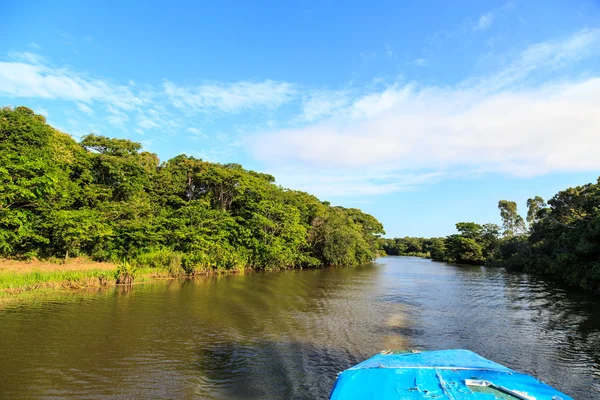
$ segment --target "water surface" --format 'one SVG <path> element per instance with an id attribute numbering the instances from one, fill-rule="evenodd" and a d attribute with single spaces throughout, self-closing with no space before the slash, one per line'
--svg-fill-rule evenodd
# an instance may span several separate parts
<path id="1" fill-rule="evenodd" d="M 600 399 L 600 299 L 586 293 L 575 292 L 520 274 L 508 274 L 501 269 L 443 264 L 412 257 L 389 257 L 364 267 L 249 274 L 202 279 L 163 281 L 95 293 L 82 293 L 27 303 L 0 310 L 0 398 L 162 398 L 303 399 L 326 398 L 337 373 L 383 349 L 432 349 L 466 348 L 505 365 L 534 375 L 577 399 Z"/>

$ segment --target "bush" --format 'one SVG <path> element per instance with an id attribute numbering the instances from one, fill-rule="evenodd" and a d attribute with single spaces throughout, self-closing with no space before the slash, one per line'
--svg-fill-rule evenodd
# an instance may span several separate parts
<path id="1" fill-rule="evenodd" d="M 122 261 L 118 266 L 118 268 L 115 274 L 116 284 L 125 284 L 129 285 L 133 283 L 137 271 L 136 267 L 132 265 L 126 261 Z"/>

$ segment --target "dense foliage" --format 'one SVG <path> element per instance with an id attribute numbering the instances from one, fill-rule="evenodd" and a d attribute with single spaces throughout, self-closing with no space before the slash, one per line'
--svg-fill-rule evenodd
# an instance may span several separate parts
<path id="1" fill-rule="evenodd" d="M 443 245 L 445 239 L 441 238 L 430 238 L 408 237 L 402 238 L 382 239 L 382 247 L 387 255 L 394 255 L 415 256 L 431 258 L 432 257 L 432 253 L 435 254 L 436 249 Z"/>
<path id="2" fill-rule="evenodd" d="M 459 234 L 450 235 L 445 238 L 408 238 L 384 239 L 384 251 L 389 255 L 408 255 L 428 257 L 434 260 L 461 263 L 480 264 L 493 256 L 499 245 L 500 240 L 499 235 L 500 227 L 494 224 L 487 224 L 481 225 L 471 222 L 463 222 L 455 224 Z"/>
<path id="3" fill-rule="evenodd" d="M 41 258 L 86 255 L 96 260 L 127 259 L 141 265 L 166 265 L 190 273 L 201 269 L 288 268 L 328 265 L 352 265 L 368 262 L 376 258 L 383 227 L 375 218 L 358 210 L 331 206 L 306 193 L 282 188 L 275 185 L 273 176 L 243 169 L 240 165 L 211 163 L 182 154 L 162 163 L 155 154 L 142 151 L 140 143 L 89 134 L 78 143 L 69 136 L 47 125 L 44 118 L 25 107 L 0 109 L 0 257 Z"/>
<path id="4" fill-rule="evenodd" d="M 529 234 L 510 238 L 503 245 L 500 250 L 499 264 L 509 269 L 547 275 L 573 286 L 577 286 L 600 293 L 600 178 L 596 183 L 567 189 L 557 194 L 545 204 L 541 198 L 530 199 L 530 209 L 535 208 L 528 216 L 530 223 Z"/>
<path id="5" fill-rule="evenodd" d="M 518 214 L 516 202 L 504 200 L 499 201 L 498 206 L 503 224 L 502 229 L 496 224 L 487 224 L 481 225 L 471 222 L 456 223 L 456 227 L 459 233 L 440 239 L 408 238 L 384 239 L 384 249 L 388 255 L 415 255 L 428 257 L 435 260 L 471 264 L 485 264 L 505 267 L 509 270 L 526 272 L 548 276 L 571 285 L 600 293 L 600 178 L 597 183 L 568 189 L 558 193 L 546 204 L 542 198 L 537 196 L 526 201 L 528 209 L 526 221 Z"/>

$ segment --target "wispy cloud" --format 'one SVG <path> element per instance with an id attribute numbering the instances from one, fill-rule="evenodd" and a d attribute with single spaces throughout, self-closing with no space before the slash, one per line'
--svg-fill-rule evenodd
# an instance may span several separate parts
<path id="1" fill-rule="evenodd" d="M 507 67 L 496 74 L 478 80 L 478 89 L 488 91 L 494 91 L 513 84 L 529 76 L 534 72 L 541 69 L 558 69 L 600 52 L 600 29 L 585 29 L 572 36 L 559 40 L 536 43 L 528 47 Z M 464 85 L 468 86 L 473 84 L 474 80 L 467 80 Z"/>
<path id="2" fill-rule="evenodd" d="M 597 129 L 600 123 L 600 74 L 589 74 L 575 78 L 562 73 L 563 69 L 589 57 L 600 55 L 600 29 L 586 29 L 572 36 L 530 45 L 494 72 L 465 80 L 451 87 L 416 82 L 375 80 L 362 84 L 351 82 L 337 89 L 318 88 L 274 80 L 225 82 L 207 82 L 193 86 L 166 81 L 158 87 L 127 81 L 120 83 L 82 73 L 65 66 L 56 66 L 35 52 L 10 53 L 0 64 L 0 97 L 68 101 L 92 119 L 74 111 L 66 122 L 75 136 L 93 131 L 108 134 L 118 128 L 122 131 L 148 135 L 153 146 L 166 142 L 171 134 L 179 134 L 198 145 L 196 153 L 207 159 L 225 161 L 244 152 L 273 172 L 280 183 L 326 196 L 372 195 L 412 189 L 436 180 L 461 174 L 500 172 L 515 175 L 534 175 L 549 172 L 600 169 L 600 160 L 592 151 L 600 145 Z M 207 129 L 219 116 L 230 116 L 229 128 Z M 428 62 L 423 57 L 407 63 L 423 67 Z"/>
<path id="3" fill-rule="evenodd" d="M 306 95 L 302 105 L 302 119 L 308 121 L 312 121 L 323 117 L 332 115 L 342 109 L 350 103 L 352 99 L 349 91 L 345 90 L 336 91 L 326 90 L 316 90 L 310 92 Z"/>
<path id="4" fill-rule="evenodd" d="M 94 111 L 87 105 L 83 103 L 78 103 L 76 104 L 79 110 L 91 116 L 92 115 L 94 114 Z"/>
<path id="5" fill-rule="evenodd" d="M 174 115 L 168 111 L 162 106 L 155 104 L 154 108 L 143 110 L 138 110 L 137 119 L 137 126 L 145 130 L 159 130 L 163 133 L 168 134 L 174 134 L 183 129 L 184 125 L 179 117 Z"/>
<path id="6" fill-rule="evenodd" d="M 473 29 L 476 31 L 484 31 L 488 29 L 492 26 L 494 19 L 494 15 L 491 11 L 480 16 L 478 20 Z"/>
<path id="7" fill-rule="evenodd" d="M 294 86 L 289 83 L 266 80 L 261 82 L 243 81 L 231 83 L 209 83 L 193 87 L 179 86 L 171 82 L 164 82 L 164 91 L 170 99 L 175 107 L 200 112 L 224 112 L 233 113 L 248 109 L 273 108 L 280 106 L 291 100 L 295 92 Z"/>
<path id="8" fill-rule="evenodd" d="M 425 171 L 417 172 L 406 172 L 402 173 L 392 172 L 386 169 L 374 169 L 362 171 L 341 171 L 337 169 L 317 169 L 297 166 L 291 167 L 275 168 L 267 171 L 277 177 L 279 183 L 298 190 L 303 190 L 327 198 L 342 196 L 368 196 L 386 194 L 402 191 L 412 191 L 421 186 L 435 182 L 445 177 L 445 172 L 429 172 Z"/>
<path id="9" fill-rule="evenodd" d="M 244 112 L 260 110 L 272 110 L 285 104 L 297 96 L 296 88 L 292 84 L 267 80 L 258 82 L 250 81 L 241 81 L 230 83 L 210 82 L 195 87 L 181 86 L 167 81 L 163 86 L 136 85 L 131 79 L 125 84 L 116 83 L 109 80 L 84 74 L 67 67 L 56 67 L 39 54 L 30 52 L 10 52 L 5 60 L 0 60 L 0 96 L 11 98 L 70 101 L 80 111 L 110 125 L 124 129 L 130 129 L 137 133 L 154 130 L 170 135 L 185 131 L 187 124 L 181 117 L 185 114 L 202 112 L 212 114 L 219 113 L 240 114 Z M 83 126 L 81 120 L 77 120 L 71 115 L 70 125 L 78 127 Z M 203 133 L 192 132 L 197 127 L 191 127 L 190 135 L 196 138 L 203 137 Z"/>
<path id="10" fill-rule="evenodd" d="M 138 124 L 141 128 L 146 129 L 153 129 L 160 128 L 160 125 L 155 121 L 145 116 L 143 116 L 138 120 Z"/>
<path id="11" fill-rule="evenodd" d="M 106 118 L 109 123 L 114 126 L 120 127 L 124 127 L 127 122 L 129 121 L 129 117 L 127 115 L 121 116 L 115 115 L 111 115 Z"/>
<path id="12" fill-rule="evenodd" d="M 35 42 L 31 42 L 29 45 L 29 47 L 34 49 L 36 50 L 40 50 L 41 48 L 42 47 Z"/>
<path id="13" fill-rule="evenodd" d="M 363 194 L 376 193 L 379 187 L 384 191 L 404 190 L 407 175 L 413 177 L 415 182 L 426 181 L 445 173 L 474 173 L 499 172 L 521 176 L 530 176 L 556 171 L 600 170 L 600 160 L 593 150 L 600 145 L 600 136 L 597 131 L 600 124 L 600 76 L 571 80 L 551 79 L 545 82 L 526 83 L 526 78 L 539 71 L 555 71 L 588 55 L 597 54 L 598 31 L 585 30 L 566 39 L 529 46 L 506 69 L 482 79 L 466 81 L 454 87 L 423 86 L 416 84 L 393 84 L 383 90 L 354 98 L 349 104 L 329 112 L 335 116 L 303 126 L 267 132 L 251 137 L 248 144 L 256 157 L 271 165 L 273 170 L 284 170 L 283 166 L 295 165 L 299 169 L 313 171 L 313 178 L 322 175 L 321 171 L 332 171 L 327 182 L 317 179 L 311 189 L 314 193 Z M 357 181 L 363 184 L 348 188 L 348 179 L 353 176 L 368 177 Z M 383 167 L 387 170 L 388 178 L 382 181 L 377 179 Z"/>
<path id="14" fill-rule="evenodd" d="M 190 127 L 186 129 L 186 132 L 190 134 L 188 138 L 194 141 L 198 141 L 202 139 L 207 139 L 210 137 L 209 136 L 196 127 Z"/>
<path id="15" fill-rule="evenodd" d="M 56 99 L 87 103 L 97 101 L 110 104 L 116 107 L 130 110 L 145 103 L 144 100 L 133 93 L 128 87 L 112 83 L 108 81 L 87 76 L 65 68 L 56 68 L 47 64 L 43 58 L 30 53 L 11 53 L 11 59 L 7 61 L 0 61 L 0 95 L 18 98 L 33 98 Z"/>
<path id="16" fill-rule="evenodd" d="M 106 119 L 112 125 L 117 127 L 124 128 L 126 123 L 131 119 L 123 110 L 116 108 L 109 104 L 106 108 L 106 112 L 110 114 Z"/>
<path id="17" fill-rule="evenodd" d="M 471 17 L 464 20 L 459 24 L 452 27 L 447 27 L 436 32 L 429 40 L 430 44 L 435 44 L 439 45 L 444 44 L 449 40 L 455 41 L 460 37 L 474 35 L 486 31 L 491 28 L 494 23 L 506 16 L 513 11 L 514 7 L 513 3 L 509 1 L 502 6 L 488 11 L 475 18 Z"/>
<path id="18" fill-rule="evenodd" d="M 188 128 L 187 127 L 186 131 L 195 135 L 202 135 L 202 131 L 200 129 L 192 127 Z"/>
<path id="19" fill-rule="evenodd" d="M 45 58 L 39 54 L 30 52 L 8 52 L 8 58 L 13 61 L 22 62 L 38 65 L 40 65 L 46 62 Z"/>
<path id="20" fill-rule="evenodd" d="M 423 67 L 427 66 L 427 59 L 425 58 L 416 58 L 416 59 L 409 61 L 406 62 L 406 65 L 413 65 L 421 67 Z"/>

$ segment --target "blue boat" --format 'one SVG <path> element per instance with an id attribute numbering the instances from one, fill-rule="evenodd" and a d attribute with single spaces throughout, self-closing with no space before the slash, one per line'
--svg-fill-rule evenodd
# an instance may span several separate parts
<path id="1" fill-rule="evenodd" d="M 511 400 L 515 399 L 534 400 L 566 400 L 572 398 L 530 376 L 513 370 L 496 363 L 467 350 L 443 350 L 437 351 L 406 353 L 381 353 L 339 374 L 330 395 L 330 400 L 375 399 L 387 400 L 396 399 L 470 399 L 487 400 L 500 399 Z"/>

